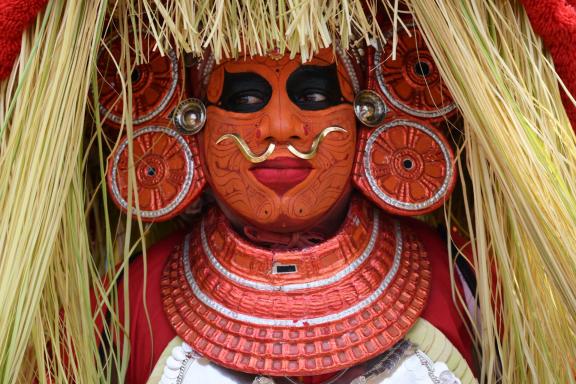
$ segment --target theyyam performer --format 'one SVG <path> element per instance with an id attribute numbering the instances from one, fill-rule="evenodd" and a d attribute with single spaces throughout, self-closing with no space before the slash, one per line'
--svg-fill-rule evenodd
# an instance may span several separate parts
<path id="1" fill-rule="evenodd" d="M 576 379 L 576 207 L 575 75 L 576 13 L 575 0 L 409 0 L 291 1 L 167 0 L 0 0 L 0 299 L 0 383 L 97 382 L 219 384 L 574 383 Z"/>

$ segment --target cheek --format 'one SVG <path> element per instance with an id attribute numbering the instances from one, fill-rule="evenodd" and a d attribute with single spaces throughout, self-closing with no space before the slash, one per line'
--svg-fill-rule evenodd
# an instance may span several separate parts
<path id="1" fill-rule="evenodd" d="M 289 194 L 285 200 L 286 205 L 285 210 L 289 216 L 304 222 L 313 222 L 322 218 L 334 207 L 343 202 L 351 187 L 352 174 L 355 151 L 355 130 L 347 138 L 338 140 L 326 140 L 314 162 L 314 170 L 308 179 Z"/>
<path id="2" fill-rule="evenodd" d="M 208 106 L 207 111 L 206 125 L 203 130 L 206 139 L 211 140 L 207 144 L 214 144 L 222 135 L 232 133 L 238 134 L 249 144 L 251 148 L 258 145 L 258 139 L 260 139 L 263 123 L 268 117 L 261 111 L 254 113 L 237 113 L 225 111 L 213 106 Z"/>
<path id="3" fill-rule="evenodd" d="M 348 133 L 330 133 L 320 145 L 317 156 L 312 160 L 314 170 L 308 179 L 286 196 L 289 201 L 290 212 L 294 215 L 303 219 L 319 217 L 329 210 L 342 199 L 351 186 L 352 173 L 356 148 L 356 123 L 353 113 L 350 109 L 343 106 L 341 109 L 327 115 L 322 123 L 314 124 L 314 136 L 329 126 L 337 126 L 345 129 Z"/>
<path id="4" fill-rule="evenodd" d="M 314 135 L 318 134 L 323 129 L 330 126 L 340 127 L 345 129 L 346 133 L 335 132 L 328 135 L 320 145 L 320 149 L 315 160 L 315 168 L 328 171 L 333 167 L 338 167 L 351 168 L 355 154 L 357 130 L 355 117 L 351 107 L 345 106 L 339 111 L 327 116 L 323 123 L 317 123 Z"/>
<path id="5" fill-rule="evenodd" d="M 257 117 L 241 120 L 225 116 L 223 112 L 218 110 L 212 111 L 209 110 L 207 117 L 207 122 L 202 132 L 203 138 L 202 142 L 203 154 L 203 159 L 210 169 L 214 164 L 214 160 L 217 159 L 231 158 L 239 160 L 233 168 L 237 169 L 243 166 L 250 166 L 249 162 L 244 158 L 233 140 L 228 139 L 217 144 L 217 142 L 223 135 L 232 133 L 239 134 L 253 151 L 257 152 L 259 148 L 257 141 L 260 131 L 260 125 L 261 118 Z"/>
<path id="6" fill-rule="evenodd" d="M 326 141 L 323 150 L 319 152 L 316 167 L 318 171 L 317 178 L 317 183 L 324 189 L 330 189 L 337 194 L 351 183 L 351 177 L 353 166 L 355 151 L 355 132 L 351 132 L 346 138 L 338 140 L 338 139 Z"/>
<path id="7" fill-rule="evenodd" d="M 279 212 L 273 201 L 273 194 L 261 185 L 255 182 L 250 174 L 251 164 L 241 153 L 234 141 L 228 139 L 216 145 L 217 140 L 223 135 L 229 133 L 238 133 L 244 138 L 251 149 L 258 151 L 257 135 L 260 117 L 240 119 L 225 114 L 219 110 L 213 110 L 208 116 L 207 123 L 202 132 L 201 144 L 203 165 L 206 171 L 207 180 L 219 202 L 225 205 L 229 211 L 236 217 L 255 220 L 259 222 L 265 222 Z"/>
<path id="8" fill-rule="evenodd" d="M 231 140 L 228 140 L 218 144 L 216 142 L 224 134 L 237 132 L 233 125 L 225 123 L 226 119 L 216 113 L 209 107 L 207 115 L 207 122 L 202 132 L 202 140 L 201 144 L 203 155 L 202 159 L 210 185 L 220 194 L 226 194 L 226 188 L 222 187 L 239 177 L 240 171 L 241 160 L 239 156 L 239 152 Z"/>
<path id="9" fill-rule="evenodd" d="M 349 174 L 353 165 L 355 150 L 355 139 L 351 137 L 341 140 L 327 140 L 323 143 L 323 147 L 319 152 L 314 165 L 318 172 L 319 173 L 344 173 Z"/>

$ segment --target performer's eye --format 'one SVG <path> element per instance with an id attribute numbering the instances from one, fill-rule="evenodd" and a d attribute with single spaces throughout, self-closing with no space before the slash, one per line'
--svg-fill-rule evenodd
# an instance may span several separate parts
<path id="1" fill-rule="evenodd" d="M 329 98 L 322 92 L 315 92 L 311 91 L 311 92 L 303 94 L 304 95 L 299 95 L 297 99 L 298 103 L 306 104 L 307 103 L 317 103 L 324 102 Z"/>
<path id="2" fill-rule="evenodd" d="M 272 89 L 269 83 L 263 78 L 257 74 L 252 72 L 232 73 L 225 72 L 225 75 L 223 88 L 219 103 L 220 108 L 230 111 L 245 113 L 255 112 L 265 107 L 269 101 L 272 93 Z"/>
<path id="3" fill-rule="evenodd" d="M 293 72 L 287 80 L 286 87 L 288 95 L 294 104 L 304 110 L 321 110 L 342 103 L 342 96 L 340 88 L 336 66 L 333 64 L 329 66 L 317 66 L 305 65 L 300 67 Z"/>
<path id="4" fill-rule="evenodd" d="M 240 105 L 249 105 L 262 104 L 264 103 L 264 99 L 265 97 L 258 92 L 254 92 L 253 94 L 247 93 L 242 93 L 234 95 L 231 97 L 232 101 L 233 104 Z"/>

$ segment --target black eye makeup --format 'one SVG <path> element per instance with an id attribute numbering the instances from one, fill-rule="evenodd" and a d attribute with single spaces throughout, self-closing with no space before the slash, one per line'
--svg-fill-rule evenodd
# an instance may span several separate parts
<path id="1" fill-rule="evenodd" d="M 319 110 L 334 106 L 342 103 L 342 95 L 338 79 L 337 66 L 333 64 L 328 66 L 320 66 L 304 65 L 295 70 L 288 79 L 286 85 L 286 89 L 289 97 L 293 103 L 303 110 Z"/>
<path id="2" fill-rule="evenodd" d="M 259 111 L 266 106 L 270 99 L 272 94 L 272 89 L 270 85 L 264 78 L 257 74 L 251 72 L 231 73 L 225 72 L 223 88 L 219 103 L 219 107 L 225 110 L 234 112 L 247 113 Z"/>

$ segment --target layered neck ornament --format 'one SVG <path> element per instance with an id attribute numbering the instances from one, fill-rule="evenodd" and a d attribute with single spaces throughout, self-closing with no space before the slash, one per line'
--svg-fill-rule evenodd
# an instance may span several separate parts
<path id="1" fill-rule="evenodd" d="M 222 366 L 244 372 L 274 376 L 298 376 L 326 374 L 348 368 L 383 353 L 404 337 L 418 318 L 427 301 L 431 278 L 428 259 L 422 245 L 406 227 L 383 215 L 364 200 L 354 199 L 342 226 L 335 235 L 320 244 L 297 250 L 281 251 L 257 247 L 235 233 L 223 213 L 216 208 L 212 209 L 195 229 L 173 253 L 165 268 L 161 284 L 165 312 L 178 335 L 198 353 Z"/>

